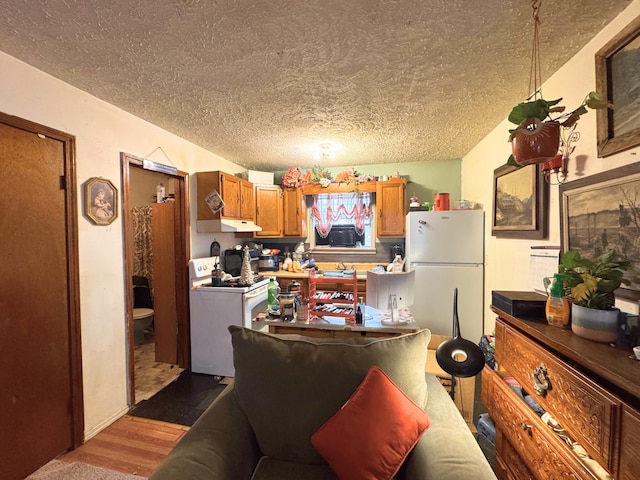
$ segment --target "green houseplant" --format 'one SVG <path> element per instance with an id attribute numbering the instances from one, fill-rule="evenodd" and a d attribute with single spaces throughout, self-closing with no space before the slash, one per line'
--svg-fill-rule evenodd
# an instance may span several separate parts
<path id="1" fill-rule="evenodd" d="M 615 291 L 623 284 L 630 285 L 623 272 L 631 268 L 631 262 L 621 258 L 613 251 L 608 251 L 593 259 L 582 257 L 578 251 L 568 250 L 561 257 L 558 269 L 559 273 L 564 274 L 563 280 L 568 293 L 567 297 L 572 302 L 571 323 L 572 331 L 579 336 L 592 340 L 602 342 L 613 342 L 617 339 L 619 310 L 615 306 Z"/>
<path id="2" fill-rule="evenodd" d="M 517 127 L 509 130 L 509 140 L 512 144 L 512 154 L 509 158 L 507 164 L 519 167 L 542 162 L 549 160 L 557 154 L 560 144 L 560 128 L 568 128 L 574 125 L 580 117 L 591 109 L 612 108 L 612 104 L 603 99 L 598 93 L 591 91 L 577 108 L 570 112 L 565 113 L 565 107 L 560 105 L 562 98 L 549 101 L 540 98 L 530 101 L 520 103 L 514 107 L 508 117 L 509 122 L 514 123 Z"/>

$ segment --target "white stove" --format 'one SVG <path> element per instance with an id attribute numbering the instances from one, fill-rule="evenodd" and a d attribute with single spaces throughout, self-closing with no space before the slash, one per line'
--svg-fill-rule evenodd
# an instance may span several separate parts
<path id="1" fill-rule="evenodd" d="M 191 370 L 195 373 L 202 373 L 231 378 L 235 373 L 233 365 L 233 353 L 230 334 L 228 330 L 228 325 L 236 325 L 251 328 L 253 319 L 260 312 L 267 311 L 267 290 L 268 278 L 260 277 L 251 285 L 240 285 L 237 277 L 220 285 L 212 286 L 212 274 L 219 259 L 218 257 L 205 257 L 189 261 L 190 288 L 191 360 Z"/>
<path id="2" fill-rule="evenodd" d="M 250 285 L 244 285 L 239 283 L 239 277 L 232 277 L 231 280 L 224 282 L 215 286 L 212 285 L 212 275 L 219 261 L 219 257 L 208 257 L 196 259 L 192 259 L 189 264 L 190 288 L 199 288 L 203 287 L 210 291 L 225 290 L 231 288 L 236 292 L 245 293 L 259 288 L 264 285 L 268 284 L 269 278 L 262 276 L 254 276 L 254 283 Z"/>

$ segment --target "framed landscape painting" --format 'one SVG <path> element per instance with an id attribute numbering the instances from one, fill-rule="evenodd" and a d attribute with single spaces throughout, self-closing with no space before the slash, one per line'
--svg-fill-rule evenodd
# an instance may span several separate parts
<path id="1" fill-rule="evenodd" d="M 640 17 L 636 17 L 629 25 L 613 38 L 600 50 L 595 54 L 596 74 L 596 88 L 598 92 L 606 96 L 608 100 L 613 103 L 614 109 L 597 109 L 597 143 L 599 157 L 605 157 L 640 145 Z"/>
<path id="2" fill-rule="evenodd" d="M 507 238 L 542 239 L 547 237 L 549 186 L 543 178 L 539 165 L 531 165 L 521 168 L 505 165 L 494 170 L 494 186 L 492 236 Z"/>
<path id="3" fill-rule="evenodd" d="M 559 186 L 560 200 L 561 244 L 562 251 L 575 250 L 586 256 L 595 257 L 609 250 L 613 250 L 632 263 L 632 268 L 625 272 L 625 277 L 631 281 L 631 286 L 623 286 L 616 291 L 616 296 L 633 300 L 640 300 L 640 162 L 638 162 L 566 183 Z"/>

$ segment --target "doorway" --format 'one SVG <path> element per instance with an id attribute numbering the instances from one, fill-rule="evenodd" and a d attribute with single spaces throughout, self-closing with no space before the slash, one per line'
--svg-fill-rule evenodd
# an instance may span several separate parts
<path id="1" fill-rule="evenodd" d="M 2 170 L 0 177 L 0 228 L 3 240 L 0 257 L 4 275 L 0 276 L 0 347 L 4 362 L 0 379 L 0 424 L 4 433 L 0 451 L 0 478 L 12 480 L 23 478 L 53 458 L 82 444 L 84 432 L 81 355 L 77 235 L 77 194 L 75 180 L 74 137 L 22 119 L 0 113 L 0 163 Z"/>
<path id="2" fill-rule="evenodd" d="M 183 369 L 189 367 L 189 322 L 187 280 L 189 234 L 187 182 L 188 176 L 183 172 L 168 173 L 156 170 L 157 163 L 146 169 L 142 158 L 122 152 L 121 157 L 123 176 L 123 207 L 125 244 L 129 353 L 129 403 L 131 407 L 155 393 L 165 384 L 174 380 Z M 168 201 L 159 203 L 156 199 L 156 184 L 163 184 Z M 147 288 L 152 304 L 140 305 L 140 293 Z M 151 316 L 141 317 L 139 307 L 144 307 L 153 312 Z"/>

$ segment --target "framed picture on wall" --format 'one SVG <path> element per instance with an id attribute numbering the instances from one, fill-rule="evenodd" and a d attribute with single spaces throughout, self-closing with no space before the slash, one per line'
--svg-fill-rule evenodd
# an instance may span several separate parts
<path id="1" fill-rule="evenodd" d="M 492 236 L 504 238 L 540 239 L 547 238 L 548 232 L 549 185 L 544 179 L 539 165 L 531 165 L 519 168 L 507 164 L 494 170 Z"/>
<path id="2" fill-rule="evenodd" d="M 113 184 L 108 180 L 100 177 L 95 177 L 86 181 L 84 187 L 84 215 L 93 223 L 97 225 L 109 225 L 118 217 L 117 204 L 117 190 Z"/>
<path id="3" fill-rule="evenodd" d="M 616 291 L 616 296 L 634 300 L 640 300 L 640 206 L 640 162 L 592 175 L 559 186 L 560 198 L 561 245 L 562 251 L 575 250 L 588 257 L 596 257 L 609 250 L 614 250 L 632 263 L 632 268 L 625 272 L 625 277 L 631 281 L 631 286 L 623 286 Z"/>
<path id="4" fill-rule="evenodd" d="M 614 109 L 597 109 L 597 127 L 598 157 L 605 157 L 640 145 L 640 83 L 640 17 L 638 17 L 613 38 L 601 49 L 595 54 L 596 74 L 596 90 L 602 94 L 606 94 L 607 100 L 613 103 Z"/>

